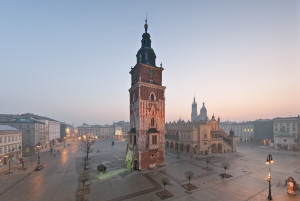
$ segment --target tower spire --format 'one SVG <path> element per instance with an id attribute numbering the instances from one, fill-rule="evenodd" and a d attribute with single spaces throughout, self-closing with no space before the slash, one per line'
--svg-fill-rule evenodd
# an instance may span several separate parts
<path id="1" fill-rule="evenodd" d="M 144 24 L 145 32 L 146 34 L 147 32 L 148 27 L 147 20 L 147 13 L 146 13 L 145 26 Z"/>

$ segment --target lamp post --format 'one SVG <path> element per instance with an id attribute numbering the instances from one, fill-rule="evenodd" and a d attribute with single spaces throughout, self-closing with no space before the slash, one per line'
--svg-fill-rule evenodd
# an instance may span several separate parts
<path id="1" fill-rule="evenodd" d="M 38 166 L 40 166 L 40 157 L 39 153 L 41 146 L 39 142 L 36 147 L 38 152 Z"/>
<path id="2" fill-rule="evenodd" d="M 271 154 L 270 153 L 267 157 L 266 164 L 269 164 L 269 173 L 267 181 L 269 182 L 269 189 L 268 200 L 272 200 L 271 191 L 271 175 L 270 171 L 271 163 L 273 163 L 273 159 Z"/>

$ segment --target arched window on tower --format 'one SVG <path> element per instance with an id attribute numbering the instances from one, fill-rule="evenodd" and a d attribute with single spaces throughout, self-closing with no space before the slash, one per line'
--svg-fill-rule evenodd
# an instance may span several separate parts
<path id="1" fill-rule="evenodd" d="M 155 101 L 155 94 L 152 92 L 150 95 L 150 101 Z"/>
<path id="2" fill-rule="evenodd" d="M 154 118 L 151 118 L 151 127 L 154 127 L 155 123 L 155 122 Z"/>

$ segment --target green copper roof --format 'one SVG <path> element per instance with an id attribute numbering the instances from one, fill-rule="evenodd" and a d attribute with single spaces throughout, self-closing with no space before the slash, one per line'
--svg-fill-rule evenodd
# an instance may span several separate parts
<path id="1" fill-rule="evenodd" d="M 23 118 L 18 118 L 13 122 L 18 123 L 36 123 L 45 124 L 43 123 L 42 122 L 31 119 Z"/>

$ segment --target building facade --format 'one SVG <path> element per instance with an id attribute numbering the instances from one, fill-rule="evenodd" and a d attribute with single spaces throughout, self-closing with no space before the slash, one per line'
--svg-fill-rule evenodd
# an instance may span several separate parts
<path id="1" fill-rule="evenodd" d="M 0 125 L 9 125 L 22 131 L 23 135 L 22 142 L 25 153 L 32 152 L 32 149 L 36 147 L 38 143 L 42 148 L 51 146 L 51 144 L 55 144 L 60 137 L 60 122 L 46 117 L 44 117 L 29 113 L 19 115 L 12 115 L 0 114 Z"/>
<path id="2" fill-rule="evenodd" d="M 119 122 L 115 122 L 111 125 L 90 125 L 85 123 L 82 125 L 77 127 L 78 134 L 79 136 L 88 135 L 96 136 L 99 138 L 109 138 L 122 137 L 126 137 L 130 129 L 130 122 L 120 121 Z"/>
<path id="3" fill-rule="evenodd" d="M 172 122 L 166 123 L 166 148 L 175 149 L 179 152 L 185 152 L 191 154 L 202 155 L 206 155 L 214 153 L 236 152 L 236 139 L 232 131 L 230 135 L 226 134 L 223 130 L 220 129 L 220 117 L 217 121 L 213 115 L 210 121 L 207 117 L 205 121 L 195 122 L 185 122 L 181 120 L 176 122 Z"/>
<path id="4" fill-rule="evenodd" d="M 113 125 L 115 128 L 115 136 L 120 137 L 127 137 L 128 135 L 129 130 L 130 132 L 130 122 L 120 121 L 118 122 L 114 122 Z"/>
<path id="5" fill-rule="evenodd" d="M 250 142 L 254 141 L 254 123 L 253 121 L 241 122 L 233 122 L 227 121 L 221 123 L 221 129 L 225 131 L 228 135 L 229 134 L 231 129 L 233 130 L 238 142 L 241 141 L 246 142 Z"/>
<path id="6" fill-rule="evenodd" d="M 271 119 L 261 119 L 254 121 L 254 141 L 265 145 L 268 145 L 271 144 L 269 143 L 274 141 L 273 132 L 273 120 Z"/>
<path id="7" fill-rule="evenodd" d="M 290 149 L 299 150 L 300 148 L 300 117 L 299 115 L 296 117 L 286 117 L 274 118 L 273 121 L 273 126 L 274 144 L 276 149 Z"/>
<path id="8" fill-rule="evenodd" d="M 8 160 L 19 159 L 22 157 L 22 131 L 8 125 L 0 125 L 0 166 L 4 165 L 8 163 Z"/>
<path id="9" fill-rule="evenodd" d="M 101 133 L 100 125 L 91 125 L 84 123 L 83 124 L 83 125 L 77 127 L 78 136 L 82 137 L 84 135 L 89 135 L 96 136 L 100 138 L 102 136 Z"/>
<path id="10" fill-rule="evenodd" d="M 164 165 L 165 151 L 165 98 L 164 93 L 166 87 L 162 85 L 162 70 L 163 72 L 162 63 L 159 68 L 156 65 L 156 56 L 154 51 L 151 47 L 151 43 L 150 34 L 147 32 L 148 28 L 147 19 L 145 25 L 145 32 L 142 36 L 141 47 L 136 55 L 137 63 L 130 71 L 131 77 L 131 88 L 129 89 L 130 101 L 130 119 L 131 129 L 128 134 L 129 140 L 126 155 L 126 163 L 129 168 L 142 170 L 155 168 Z"/>

